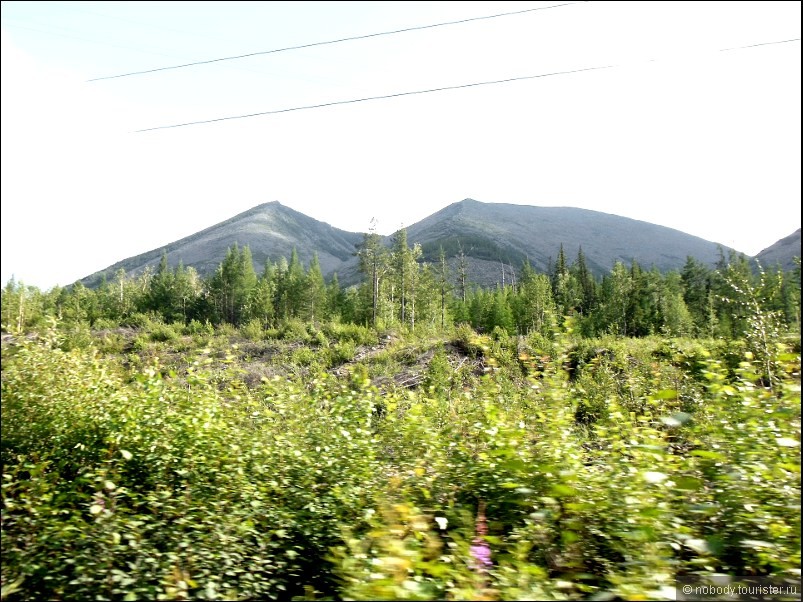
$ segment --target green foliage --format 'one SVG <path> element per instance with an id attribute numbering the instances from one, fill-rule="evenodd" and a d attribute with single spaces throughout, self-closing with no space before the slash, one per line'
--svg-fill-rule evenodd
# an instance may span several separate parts
<path id="1" fill-rule="evenodd" d="M 94 322 L 93 327 L 94 330 L 107 330 L 117 328 L 119 327 L 119 323 L 113 319 L 105 318 L 100 318 Z"/>
<path id="2" fill-rule="evenodd" d="M 746 337 L 732 341 L 659 336 L 579 338 L 571 330 L 584 316 L 567 320 L 563 331 L 534 329 L 523 338 L 499 324 L 482 334 L 461 323 L 447 341 L 396 326 L 381 338 L 375 329 L 335 322 L 316 325 L 292 318 L 267 332 L 260 317 L 240 328 L 197 322 L 168 326 L 145 315 L 141 330 L 92 335 L 87 322 L 72 321 L 30 337 L 16 337 L 2 352 L 2 587 L 9 599 L 288 599 L 293 597 L 347 599 L 663 599 L 677 575 L 738 574 L 793 576 L 800 572 L 800 340 L 768 331 L 767 317 L 739 310 Z M 517 292 L 477 293 L 477 307 L 514 303 Z M 75 325 L 89 337 L 86 345 L 65 342 Z M 622 303 L 623 325 L 638 314 Z M 754 312 L 763 309 L 760 293 L 752 306 Z M 622 279 L 639 272 L 619 269 Z"/>
<path id="3" fill-rule="evenodd" d="M 403 502 L 393 504 L 386 501 L 380 505 L 379 515 L 371 508 L 365 513 L 371 531 L 361 538 L 347 531 L 344 544 L 334 548 L 332 557 L 343 585 L 342 594 L 345 599 L 362 600 L 434 600 L 443 599 L 466 600 L 488 600 L 494 592 L 483 588 L 483 578 L 472 573 L 469 546 L 453 528 L 451 537 L 446 531 L 449 522 L 445 517 L 429 515 Z"/>
<path id="4" fill-rule="evenodd" d="M 93 341 L 90 327 L 86 322 L 80 321 L 63 324 L 59 331 L 60 335 L 60 346 L 63 350 L 67 351 L 75 349 L 87 349 L 92 345 Z"/>
<path id="5" fill-rule="evenodd" d="M 207 321 L 203 323 L 193 318 L 183 329 L 184 334 L 191 335 L 212 335 L 215 331 L 211 323 Z"/>
<path id="6" fill-rule="evenodd" d="M 255 341 L 262 339 L 265 335 L 265 329 L 263 323 L 258 319 L 252 319 L 240 329 L 241 334 L 246 338 Z"/>
<path id="7" fill-rule="evenodd" d="M 107 355 L 122 354 L 128 346 L 128 342 L 125 336 L 117 332 L 107 332 L 96 338 L 95 343 L 100 352 Z"/>
<path id="8" fill-rule="evenodd" d="M 279 327 L 279 334 L 280 338 L 290 341 L 305 342 L 310 339 L 310 334 L 306 323 L 301 320 L 295 319 L 286 321 Z"/>
<path id="9" fill-rule="evenodd" d="M 300 347 L 291 351 L 289 358 L 289 363 L 293 365 L 302 366 L 310 366 L 320 359 L 320 356 L 313 350 L 307 347 Z"/>
<path id="10" fill-rule="evenodd" d="M 149 339 L 156 342 L 172 342 L 177 340 L 180 336 L 177 330 L 174 326 L 166 324 L 152 324 L 148 330 Z"/>
<path id="11" fill-rule="evenodd" d="M 409 245 L 404 229 L 395 234 L 389 250 L 373 227 L 356 250 L 364 283 L 342 290 L 336 275 L 326 284 L 316 255 L 305 269 L 295 248 L 289 258 L 267 259 L 261 276 L 257 277 L 249 247 L 232 246 L 215 272 L 203 280 L 193 269 L 170 265 L 165 253 L 156 268 L 149 267 L 133 277 L 121 270 L 93 290 L 78 283 L 66 288 L 57 287 L 45 293 L 12 279 L 2 290 L 2 330 L 13 335 L 45 327 L 50 317 L 69 323 L 83 322 L 96 329 L 123 327 L 144 328 L 153 323 L 227 323 L 240 328 L 257 319 L 268 333 L 290 320 L 304 320 L 319 328 L 328 323 L 369 325 L 378 332 L 385 328 L 408 328 L 435 334 L 453 324 L 468 323 L 478 331 L 491 332 L 499 326 L 511 334 L 537 333 L 548 338 L 567 315 L 575 321 L 577 332 L 588 338 L 612 334 L 631 337 L 656 335 L 738 339 L 753 333 L 751 341 L 800 330 L 800 288 L 799 267 L 793 272 L 753 270 L 744 256 L 723 253 L 715 271 L 690 257 L 681 271 L 662 274 L 656 269 L 647 270 L 634 261 L 628 266 L 618 261 L 598 283 L 580 248 L 571 266 L 561 245 L 546 273 L 537 273 L 524 258 L 505 258 L 497 249 L 491 254 L 501 269 L 501 284 L 494 290 L 472 289 L 462 244 L 470 244 L 474 256 L 486 246 L 482 241 L 451 240 L 436 255 L 416 244 Z M 446 258 L 457 256 L 453 283 Z M 766 378 L 772 379 L 772 366 L 766 366 Z M 249 337 L 256 333 L 256 326 L 250 326 Z M 766 359 L 766 351 L 754 350 Z"/>
<path id="12" fill-rule="evenodd" d="M 344 340 L 336 343 L 332 346 L 331 351 L 332 363 L 339 364 L 350 361 L 354 358 L 356 351 L 356 347 L 354 342 L 349 340 Z"/>
<path id="13" fill-rule="evenodd" d="M 378 334 L 376 330 L 361 325 L 335 322 L 330 322 L 323 325 L 322 331 L 329 339 L 342 341 L 347 340 L 354 342 L 357 345 L 364 345 L 369 346 L 378 344 Z"/>
<path id="14" fill-rule="evenodd" d="M 221 392 L 213 385 L 202 357 L 190 368 L 185 384 L 163 379 L 156 367 L 145 369 L 129 385 L 118 379 L 96 355 L 65 352 L 37 343 L 25 343 L 3 373 L 3 584 L 20 581 L 25 598 L 145 597 L 283 598 L 296 590 L 298 575 L 310 575 L 309 582 L 320 585 L 311 571 L 335 541 L 340 522 L 357 516 L 351 508 L 363 498 L 374 475 L 369 468 L 373 453 L 367 432 L 374 402 L 323 381 L 316 394 L 320 420 L 310 428 L 306 399 L 290 382 L 268 383 L 258 398 L 234 384 Z"/>
<path id="15" fill-rule="evenodd" d="M 134 313 L 124 319 L 121 323 L 122 326 L 145 329 L 146 328 L 150 328 L 155 323 L 159 323 L 161 320 L 158 315 L 150 313 Z"/>

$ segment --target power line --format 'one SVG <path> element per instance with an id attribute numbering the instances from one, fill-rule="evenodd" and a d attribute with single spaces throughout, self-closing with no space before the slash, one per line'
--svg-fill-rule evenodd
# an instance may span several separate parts
<path id="1" fill-rule="evenodd" d="M 496 18 L 517 15 L 576 4 L 581 2 L 568 2 L 560 4 L 543 7 L 532 8 L 497 14 L 413 27 L 337 39 L 333 40 L 316 42 L 300 45 L 213 59 L 126 73 L 94 78 L 86 81 L 90 82 L 139 75 L 194 66 L 226 61 L 307 48 L 364 39 L 409 32 Z"/>
<path id="2" fill-rule="evenodd" d="M 802 40 L 800 38 L 791 39 L 778 41 L 767 42 L 754 44 L 736 47 L 721 49 L 720 52 L 732 51 L 735 50 L 751 48 L 768 45 L 788 43 Z"/>
<path id="3" fill-rule="evenodd" d="M 232 116 L 147 128 L 135 131 L 135 133 L 205 124 L 231 120 L 320 108 L 341 105 L 429 93 L 513 82 L 559 75 L 565 75 L 620 67 L 623 65 L 605 65 L 571 70 L 524 76 L 434 88 L 422 90 L 402 92 L 384 95 L 315 104 L 261 112 Z M 800 41 L 800 38 L 761 43 L 735 48 L 721 49 L 718 51 L 725 51 Z M 655 62 L 654 58 L 645 62 Z"/>
<path id="4" fill-rule="evenodd" d="M 497 84 L 561 75 L 613 68 L 616 65 L 607 65 L 564 71 L 516 77 L 490 81 L 478 82 L 414 91 L 402 92 L 384 95 L 339 101 L 274 110 L 249 114 L 211 119 L 164 126 L 160 126 L 138 130 L 133 133 L 136 133 L 195 125 L 274 114 L 348 104 L 413 95 Z"/>

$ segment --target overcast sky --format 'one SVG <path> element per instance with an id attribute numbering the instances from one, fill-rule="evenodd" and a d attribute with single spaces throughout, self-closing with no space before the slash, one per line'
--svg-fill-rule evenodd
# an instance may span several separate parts
<path id="1" fill-rule="evenodd" d="M 384 235 L 464 198 L 526 205 L 581 207 L 662 224 L 753 255 L 800 227 L 801 46 L 800 39 L 801 2 L 583 2 L 515 15 L 90 83 L 88 79 L 342 38 L 560 4 L 532 2 L 2 2 L 2 282 L 13 276 L 43 288 L 69 283 L 127 257 L 162 246 L 264 202 L 276 201 L 345 230 L 366 231 L 373 217 Z M 138 133 L 140 129 L 367 97 L 610 65 L 614 68 Z"/>

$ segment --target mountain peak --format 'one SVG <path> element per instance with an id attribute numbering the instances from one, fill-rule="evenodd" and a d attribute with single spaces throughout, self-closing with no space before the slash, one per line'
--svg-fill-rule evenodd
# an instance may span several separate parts
<path id="1" fill-rule="evenodd" d="M 270 208 L 283 207 L 279 201 L 271 201 L 267 202 L 261 203 L 255 206 L 247 211 L 256 211 Z"/>
<path id="2" fill-rule="evenodd" d="M 796 265 L 794 259 L 796 257 L 800 257 L 801 251 L 801 230 L 799 227 L 795 232 L 779 240 L 769 247 L 761 251 L 755 258 L 761 266 L 765 268 L 779 265 L 785 270 L 793 270 Z"/>
<path id="3" fill-rule="evenodd" d="M 484 202 L 465 197 L 407 228 L 409 244 L 421 243 L 424 261 L 437 261 L 442 247 L 448 259 L 463 254 L 472 262 L 468 277 L 476 284 L 492 286 L 506 270 L 515 270 L 527 261 L 537 270 L 548 272 L 561 244 L 572 258 L 581 244 L 589 269 L 599 276 L 608 272 L 618 260 L 628 265 L 634 260 L 645 267 L 653 266 L 663 271 L 682 268 L 688 255 L 711 265 L 720 257 L 716 244 L 670 228 L 592 210 L 564 207 L 546 207 Z M 297 250 L 300 260 L 306 265 L 316 253 L 325 277 L 337 272 L 342 284 L 359 282 L 358 261 L 354 249 L 363 239 L 363 234 L 343 231 L 275 201 L 263 203 L 192 235 L 115 264 L 82 280 L 87 287 L 97 285 L 105 272 L 108 279 L 121 267 L 132 276 L 157 265 L 164 251 L 170 264 L 193 267 L 203 276 L 213 273 L 232 245 L 249 246 L 257 272 L 261 271 L 267 261 L 275 262 Z"/>

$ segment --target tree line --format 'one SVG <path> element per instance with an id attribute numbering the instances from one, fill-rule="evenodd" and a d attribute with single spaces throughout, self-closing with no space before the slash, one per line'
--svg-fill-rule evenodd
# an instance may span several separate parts
<path id="1" fill-rule="evenodd" d="M 253 322 L 268 330 L 292 318 L 315 323 L 337 321 L 377 327 L 443 327 L 464 322 L 479 330 L 504 329 L 508 334 L 539 332 L 548 335 L 570 315 L 580 334 L 591 337 L 609 334 L 638 337 L 652 334 L 734 338 L 749 331 L 756 308 L 773 317 L 776 328 L 800 329 L 800 265 L 786 274 L 778 267 L 755 271 L 743 255 L 721 252 L 719 262 L 712 268 L 689 256 L 682 270 L 662 273 L 655 268 L 646 269 L 633 260 L 629 266 L 619 261 L 600 279 L 590 271 L 581 247 L 570 263 L 562 245 L 546 273 L 538 273 L 525 261 L 515 278 L 492 289 L 473 286 L 468 279 L 468 261 L 461 248 L 451 249 L 452 263 L 442 247 L 435 261 L 422 261 L 422 246 L 409 244 L 404 228 L 394 235 L 388 248 L 373 227 L 356 249 L 363 281 L 355 286 L 341 287 L 336 274 L 326 283 L 317 255 L 304 267 L 295 248 L 288 259 L 268 260 L 261 274 L 256 273 L 249 247 L 232 246 L 213 274 L 203 279 L 192 267 L 170 266 L 165 254 L 157 267 L 130 278 L 122 269 L 92 290 L 78 283 L 45 291 L 11 279 L 2 290 L 2 330 L 21 333 L 52 316 L 67 322 L 81 322 L 95 328 L 134 325 L 145 316 L 167 322 L 245 325 Z"/>

